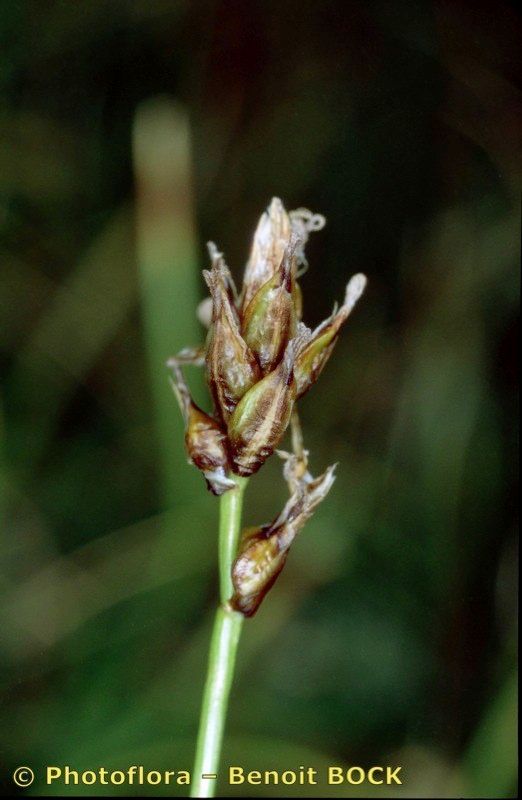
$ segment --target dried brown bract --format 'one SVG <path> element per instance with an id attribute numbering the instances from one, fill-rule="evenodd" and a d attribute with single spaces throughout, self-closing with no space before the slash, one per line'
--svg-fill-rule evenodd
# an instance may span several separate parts
<path id="1" fill-rule="evenodd" d="M 298 457 L 285 454 L 288 458 L 285 468 L 285 474 L 294 490 L 283 510 L 272 523 L 244 531 L 239 548 L 239 553 L 232 567 L 232 577 L 234 592 L 230 602 L 233 608 L 247 616 L 251 616 L 255 613 L 284 566 L 290 547 L 307 520 L 311 517 L 316 507 L 327 495 L 335 479 L 334 473 L 335 465 L 328 468 L 323 475 L 314 479 L 307 470 L 300 476 L 301 466 Z"/>

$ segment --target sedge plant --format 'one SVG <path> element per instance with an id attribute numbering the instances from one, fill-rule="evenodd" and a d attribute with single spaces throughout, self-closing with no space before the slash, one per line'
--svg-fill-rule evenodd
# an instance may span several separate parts
<path id="1" fill-rule="evenodd" d="M 303 444 L 296 403 L 313 386 L 331 355 L 341 328 L 366 286 L 366 277 L 359 273 L 349 280 L 342 305 L 334 307 L 332 314 L 313 331 L 302 321 L 302 301 L 299 279 L 306 267 L 305 248 L 310 233 L 324 227 L 324 217 L 304 209 L 287 212 L 279 199 L 274 198 L 259 220 L 240 291 L 236 287 L 223 255 L 213 243 L 208 244 L 211 268 L 202 272 L 211 295 L 198 308 L 199 319 L 209 328 L 204 346 L 184 349 L 168 361 L 172 383 L 185 423 L 185 444 L 189 460 L 202 472 L 209 490 L 219 498 L 219 554 L 220 600 L 213 627 L 193 773 L 192 797 L 212 797 L 218 769 L 228 701 L 239 639 L 244 619 L 253 617 L 283 568 L 294 540 L 334 482 L 335 465 L 330 466 L 315 479 L 308 469 L 309 454 Z M 244 492 L 249 480 L 275 451 L 283 461 L 283 475 L 290 497 L 281 512 L 271 522 L 241 531 L 241 516 Z M 183 372 L 189 364 L 205 367 L 213 409 L 208 413 L 194 403 Z M 290 427 L 292 451 L 275 450 Z"/>

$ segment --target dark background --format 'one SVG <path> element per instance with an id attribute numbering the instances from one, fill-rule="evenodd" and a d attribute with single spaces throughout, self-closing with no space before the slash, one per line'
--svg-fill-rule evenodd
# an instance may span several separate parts
<path id="1" fill-rule="evenodd" d="M 175 2 L 171 0 L 3 1 L 0 15 L 0 162 L 2 437 L 1 448 L 3 781 L 11 792 L 11 771 L 20 764 L 123 768 L 135 762 L 151 769 L 190 769 L 212 616 L 216 597 L 216 504 L 183 454 L 181 424 L 163 364 L 168 355 L 203 338 L 194 310 L 205 293 L 199 271 L 207 265 L 205 241 L 215 239 L 239 278 L 257 219 L 272 197 L 325 214 L 329 224 L 308 245 L 309 270 L 302 282 L 308 324 L 326 317 L 352 272 L 365 271 L 369 290 L 346 325 L 329 366 L 300 407 L 314 474 L 338 460 L 338 481 L 291 552 L 287 567 L 257 616 L 246 624 L 231 701 L 224 761 L 258 769 L 337 764 L 403 764 L 404 787 L 373 790 L 376 797 L 511 797 L 515 791 L 516 449 L 520 146 L 520 94 L 516 88 L 521 21 L 505 3 L 417 2 Z M 248 486 L 246 522 L 268 522 L 286 501 L 279 463 L 273 458 Z M 304 794 L 298 788 L 252 787 L 252 794 Z M 61 794 L 68 790 L 37 784 L 30 791 Z M 320 787 L 317 791 L 346 797 L 346 787 Z M 204 399 L 201 377 L 195 375 L 195 394 Z M 103 794 L 103 786 L 68 791 Z"/>

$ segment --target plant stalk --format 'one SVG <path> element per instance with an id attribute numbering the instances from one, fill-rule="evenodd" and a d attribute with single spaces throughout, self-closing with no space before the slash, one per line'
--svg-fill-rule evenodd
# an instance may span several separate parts
<path id="1" fill-rule="evenodd" d="M 233 476 L 238 487 L 223 494 L 220 499 L 219 548 L 220 605 L 216 613 L 211 639 L 207 675 L 203 696 L 191 789 L 191 797 L 203 798 L 214 796 L 217 782 L 217 778 L 204 776 L 217 776 L 230 690 L 234 672 L 236 654 L 244 615 L 229 609 L 228 602 L 233 592 L 231 576 L 232 563 L 236 556 L 241 525 L 242 500 L 248 479 Z"/>

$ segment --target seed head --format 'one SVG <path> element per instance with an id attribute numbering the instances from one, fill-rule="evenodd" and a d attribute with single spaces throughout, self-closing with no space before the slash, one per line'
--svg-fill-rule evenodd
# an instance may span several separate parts
<path id="1" fill-rule="evenodd" d="M 261 215 L 255 234 L 240 293 L 237 289 L 223 256 L 214 244 L 209 244 L 211 269 L 203 273 L 211 295 L 198 308 L 199 319 L 210 329 L 204 347 L 186 349 L 168 361 L 186 424 L 186 444 L 191 462 L 203 471 L 213 493 L 220 493 L 234 486 L 233 474 L 247 476 L 256 472 L 279 444 L 288 426 L 296 400 L 313 385 L 329 359 L 342 326 L 366 286 L 364 275 L 355 275 L 348 284 L 343 305 L 312 332 L 302 321 L 302 297 L 298 280 L 307 267 L 305 246 L 311 232 L 321 229 L 325 223 L 324 218 L 305 209 L 287 212 L 279 198 L 273 198 L 266 212 Z M 214 406 L 213 415 L 206 414 L 193 403 L 181 373 L 181 365 L 205 363 L 207 379 Z M 258 544 L 254 538 L 251 543 L 259 554 L 265 547 L 270 553 L 273 545 Z M 270 562 L 272 568 L 285 562 L 274 557 Z"/>

